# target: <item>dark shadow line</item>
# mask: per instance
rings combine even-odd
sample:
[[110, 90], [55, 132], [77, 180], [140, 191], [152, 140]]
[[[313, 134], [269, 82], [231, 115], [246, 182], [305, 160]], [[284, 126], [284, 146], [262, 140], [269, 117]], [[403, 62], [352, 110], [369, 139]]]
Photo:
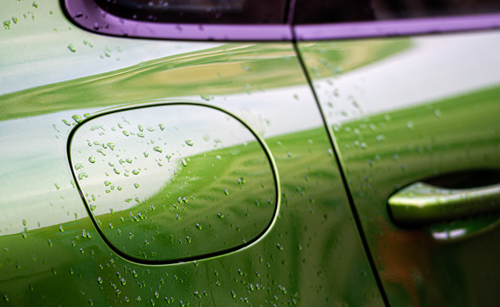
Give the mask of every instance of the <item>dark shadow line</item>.
[[311, 79], [308, 73], [304, 61], [298, 48], [298, 43], [296, 42], [294, 36], [294, 41], [293, 45], [302, 70], [309, 86], [311, 90], [321, 116], [331, 144], [333, 148], [333, 151], [343, 186], [345, 190], [351, 210], [353, 216], [357, 227], [358, 233], [361, 239], [365, 253], [370, 265], [382, 298], [386, 306], [390, 306], [388, 299], [385, 293], [383, 285], [370, 251], [370, 250], [359, 216], [355, 207], [350, 188], [349, 187], [345, 173], [345, 170], [340, 161], [339, 150], [336, 144], [332, 129], [328, 125], [325, 115], [322, 109], [317, 96]]

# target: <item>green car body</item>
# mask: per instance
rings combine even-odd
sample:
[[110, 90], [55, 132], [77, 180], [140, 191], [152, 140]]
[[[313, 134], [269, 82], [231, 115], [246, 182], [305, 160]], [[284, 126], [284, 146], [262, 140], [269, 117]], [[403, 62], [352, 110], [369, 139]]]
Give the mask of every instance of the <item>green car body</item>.
[[[300, 46], [328, 125], [331, 129], [350, 191], [379, 274], [391, 306], [492, 306], [498, 300], [498, 296], [491, 286], [498, 283], [498, 267], [495, 263], [500, 251], [498, 247], [498, 216], [494, 208], [498, 200], [488, 200], [486, 194], [478, 195], [479, 200], [484, 199], [489, 215], [473, 215], [481, 211], [481, 202], [473, 202], [471, 207], [463, 207], [464, 214], [457, 214], [435, 195], [435, 203], [416, 205], [412, 211], [408, 204], [417, 199], [417, 191], [412, 189], [398, 212], [401, 224], [395, 224], [396, 212], [390, 212], [387, 202], [393, 193], [416, 182], [439, 178], [453, 188], [441, 190], [445, 194], [459, 193], [470, 186], [482, 191], [498, 182], [499, 157], [497, 152], [500, 127], [497, 118], [500, 108], [500, 77], [493, 67], [498, 67], [500, 58], [492, 53], [499, 34], [494, 31], [408, 38], [374, 39], [359, 41], [319, 42]], [[360, 52], [373, 49], [372, 54], [384, 54], [376, 48], [385, 44], [384, 50], [399, 49], [399, 53], [359, 69], [361, 59], [372, 60]], [[468, 199], [465, 194], [459, 197], [467, 202], [474, 200], [474, 194]], [[350, 74], [344, 72], [353, 68], [358, 69]], [[465, 177], [475, 182], [463, 182]]]
[[[74, 26], [65, 16], [57, 0], [31, 1], [7, 1], [0, 15], [5, 26], [0, 35], [0, 166], [0, 306], [125, 305], [231, 306], [235, 305], [382, 306], [492, 305], [499, 299], [494, 289], [499, 275], [496, 219], [489, 216], [478, 222], [475, 218], [455, 227], [475, 229], [458, 237], [439, 241], [435, 235], [455, 225], [434, 225], [409, 229], [393, 224], [386, 200], [397, 190], [412, 183], [452, 171], [498, 169], [500, 75], [491, 68], [500, 63], [500, 56], [491, 50], [500, 43], [498, 31], [402, 38], [290, 43], [286, 42], [246, 43], [184, 42], [121, 38], [92, 34]], [[173, 263], [127, 257], [105, 240], [90, 207], [70, 154], [72, 136], [101, 116], [127, 110], [173, 106], [181, 103], [219, 109], [239, 120], [261, 140], [273, 171], [276, 214], [270, 227], [251, 241], [207, 257], [189, 258]], [[263, 187], [247, 180], [245, 193], [260, 195]], [[188, 242], [180, 235], [176, 236], [192, 249], [209, 247], [203, 240]], [[192, 233], [209, 232], [208, 227], [195, 229], [194, 220], [182, 219]], [[440, 63], [439, 76], [430, 80], [432, 66], [406, 64]], [[224, 231], [240, 238], [237, 228], [243, 217]], [[230, 198], [240, 188], [234, 179], [228, 189]], [[213, 197], [225, 198], [221, 185]], [[200, 169], [200, 176], [214, 175], [211, 170]], [[257, 155], [250, 145], [247, 155]], [[416, 91], [403, 94], [397, 88]], [[432, 50], [441, 51], [436, 59]]]

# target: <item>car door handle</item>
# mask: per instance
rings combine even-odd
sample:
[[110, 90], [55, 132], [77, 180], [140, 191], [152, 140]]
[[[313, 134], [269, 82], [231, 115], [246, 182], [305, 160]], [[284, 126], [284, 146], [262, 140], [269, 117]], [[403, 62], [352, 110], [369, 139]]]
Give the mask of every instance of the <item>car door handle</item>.
[[388, 200], [389, 209], [393, 219], [396, 223], [402, 226], [421, 226], [433, 223], [454, 220], [487, 212], [500, 209], [500, 184], [486, 186], [482, 187], [465, 189], [450, 189], [437, 187], [423, 182], [416, 182], [392, 195]]

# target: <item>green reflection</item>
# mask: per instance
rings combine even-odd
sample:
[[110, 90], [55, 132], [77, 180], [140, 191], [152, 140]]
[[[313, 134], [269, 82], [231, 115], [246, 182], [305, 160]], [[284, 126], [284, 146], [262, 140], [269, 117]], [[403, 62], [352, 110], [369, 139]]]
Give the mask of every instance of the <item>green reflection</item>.
[[497, 209], [500, 190], [500, 186], [496, 185], [470, 189], [446, 189], [437, 187], [421, 182], [417, 182], [405, 188], [389, 198], [388, 203], [392, 216], [396, 222], [405, 225], [420, 225], [440, 221], [444, 221], [476, 215], [485, 212]]
[[[143, 265], [128, 261], [116, 255], [100, 237], [90, 219], [84, 218], [62, 224], [63, 232], [55, 225], [30, 231], [27, 238], [23, 240], [20, 233], [0, 237], [0, 245], [8, 251], [0, 250], [0, 275], [1, 295], [7, 295], [12, 305], [90, 305], [135, 303], [160, 306], [164, 304], [211, 305], [214, 301], [225, 306], [239, 305], [244, 301], [253, 305], [280, 302], [290, 305], [311, 304], [315, 306], [347, 305], [352, 306], [383, 306], [383, 302], [360, 244], [334, 158], [329, 153], [330, 143], [323, 127], [265, 139], [276, 159], [276, 163], [281, 171], [283, 199], [278, 221], [271, 232], [250, 248], [218, 257], [174, 265]], [[74, 205], [82, 205], [77, 201]]]
[[[128, 256], [137, 259], [169, 261], [191, 258], [231, 250], [252, 242], [268, 228], [274, 218], [277, 205], [276, 185], [269, 157], [254, 135], [236, 119], [212, 108], [193, 105], [171, 105], [138, 109], [110, 114], [93, 119], [79, 128], [71, 141], [71, 156], [78, 182], [88, 205], [100, 230], [113, 246]], [[94, 163], [88, 161], [88, 156], [99, 153]]]
[[[396, 226], [388, 211], [387, 200], [396, 191], [415, 182], [464, 171], [490, 169], [497, 170], [500, 166], [498, 151], [499, 139], [499, 75], [490, 67], [496, 67], [500, 58], [488, 55], [499, 34], [492, 31], [452, 35], [439, 35], [412, 37], [412, 48], [341, 75], [338, 70], [328, 68], [337, 66], [345, 73], [349, 63], [360, 62], [363, 57], [359, 49], [376, 41], [385, 45], [397, 44], [402, 38], [366, 39], [313, 43], [310, 50], [300, 48], [325, 118], [332, 131], [346, 177], [370, 250], [391, 305], [397, 306], [476, 305], [494, 305], [499, 299], [494, 287], [499, 281], [499, 267], [496, 260], [500, 252], [499, 245], [500, 231], [495, 215], [469, 217], [418, 228]], [[323, 63], [308, 60], [336, 49], [345, 57], [323, 56]], [[376, 59], [375, 51], [366, 49]]]
[[0, 96], [0, 121], [4, 120], [43, 114], [82, 107], [88, 108], [117, 105], [134, 101], [144, 101], [167, 97], [194, 96], [210, 101], [212, 95], [230, 94], [245, 92], [250, 93], [278, 87], [299, 84], [304, 81], [303, 76], [296, 73], [296, 58], [289, 43], [273, 43], [271, 44], [228, 44], [210, 49], [157, 59], [101, 74], [42, 86]]
[[318, 79], [335, 76], [338, 76], [342, 74], [381, 60], [399, 53], [412, 47], [412, 42], [410, 38], [396, 38], [389, 40], [384, 40], [377, 38], [373, 39], [332, 42], [328, 41], [324, 42], [309, 42], [301, 43], [299, 47], [306, 63], [308, 71], [314, 79]]

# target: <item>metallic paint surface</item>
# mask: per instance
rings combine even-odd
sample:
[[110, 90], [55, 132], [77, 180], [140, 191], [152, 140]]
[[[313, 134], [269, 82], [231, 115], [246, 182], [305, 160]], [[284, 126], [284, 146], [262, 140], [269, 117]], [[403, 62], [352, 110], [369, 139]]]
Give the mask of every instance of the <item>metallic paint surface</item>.
[[483, 186], [479, 188], [459, 189], [447, 189], [438, 187], [420, 182], [417, 182], [399, 191], [388, 199], [388, 204], [391, 215], [396, 224], [411, 226], [424, 225], [441, 221], [451, 221], [477, 215], [484, 213], [498, 211], [499, 202], [500, 186], [496, 185]]
[[[500, 111], [500, 53], [496, 52], [500, 46], [500, 35], [498, 31], [484, 31], [458, 34], [320, 42], [300, 43], [301, 55], [305, 62], [324, 115], [331, 129], [355, 206], [390, 304], [394, 306], [490, 306], [498, 303], [499, 295], [496, 286], [500, 281], [500, 268], [498, 264], [500, 235], [496, 217], [473, 217], [446, 224], [432, 225], [428, 228], [403, 228], [395, 225], [388, 212], [387, 200], [396, 191], [412, 183], [443, 174], [461, 171], [500, 168], [500, 123], [497, 118]], [[450, 240], [460, 236], [462, 240]]]
[[[136, 40], [100, 36], [82, 31], [65, 19], [56, 0], [40, 0], [35, 3], [11, 1], [0, 13], [2, 21], [17, 17], [17, 23], [11, 22], [10, 29], [0, 30], [2, 56], [0, 65], [4, 80], [9, 80], [9, 70], [18, 85], [14, 91], [1, 82], [0, 111], [0, 214], [0, 301], [7, 306], [78, 305], [164, 304], [171, 303], [182, 306], [209, 305], [215, 306], [277, 304], [379, 306], [383, 303], [351, 212], [323, 120], [291, 44], [287, 43], [218, 45]], [[197, 101], [229, 111], [248, 123], [267, 144], [278, 168], [282, 193], [281, 209], [275, 224], [267, 235], [253, 245], [238, 251], [203, 260], [169, 265], [145, 265], [127, 261], [113, 252], [100, 237], [88, 215], [73, 181], [67, 155], [67, 138], [81, 117], [128, 106], [154, 105], [181, 100]], [[16, 59], [26, 68], [20, 71], [11, 68]], [[148, 60], [137, 55], [148, 55]]]
[[281, 198], [279, 177], [274, 160], [265, 143], [248, 125], [225, 111], [204, 104], [185, 102], [157, 104], [104, 113], [84, 120], [73, 130], [68, 141], [68, 156], [73, 169], [73, 177], [95, 226], [101, 236], [118, 255], [131, 261], [146, 264], [168, 264], [198, 260], [232, 252], [253, 245], [269, 232], [276, 222]]

